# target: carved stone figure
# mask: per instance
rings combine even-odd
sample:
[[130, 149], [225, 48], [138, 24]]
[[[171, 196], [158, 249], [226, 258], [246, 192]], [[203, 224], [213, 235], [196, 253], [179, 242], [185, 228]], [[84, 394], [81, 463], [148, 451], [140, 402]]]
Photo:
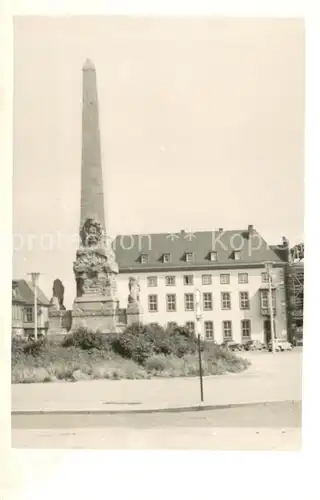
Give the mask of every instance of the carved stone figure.
[[139, 295], [140, 291], [140, 287], [137, 278], [133, 277], [130, 277], [129, 280], [129, 291], [128, 302], [129, 304], [136, 303], [140, 301], [140, 297]]
[[51, 301], [52, 303], [57, 305], [58, 310], [65, 310], [65, 307], [63, 303], [64, 301], [64, 288], [63, 284], [60, 279], [56, 279], [53, 283], [53, 296]]
[[53, 310], [60, 310], [60, 306], [58, 297], [54, 296], [51, 298], [50, 305]]
[[91, 248], [83, 248], [78, 251], [76, 260], [73, 267], [76, 276], [77, 286], [77, 297], [81, 297], [83, 295], [112, 296], [116, 291], [116, 274], [117, 270], [111, 252], [104, 255]]
[[89, 217], [85, 222], [80, 232], [80, 236], [83, 247], [93, 247], [98, 245], [102, 243], [103, 237], [103, 230], [101, 224], [97, 221]]

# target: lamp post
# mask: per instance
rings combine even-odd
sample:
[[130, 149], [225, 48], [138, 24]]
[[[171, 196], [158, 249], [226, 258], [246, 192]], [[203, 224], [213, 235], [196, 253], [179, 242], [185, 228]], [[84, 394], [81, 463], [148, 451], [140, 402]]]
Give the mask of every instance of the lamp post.
[[268, 291], [269, 299], [268, 304], [269, 302], [270, 323], [271, 336], [272, 352], [274, 355], [275, 351], [275, 342], [274, 321], [273, 303], [272, 290], [272, 277], [271, 273], [272, 273], [273, 262], [266, 262], [265, 265], [265, 269], [267, 274], [268, 280]]
[[199, 363], [199, 367], [200, 389], [200, 393], [201, 405], [202, 405], [204, 401], [203, 388], [203, 372], [202, 368], [201, 349], [201, 320], [202, 316], [201, 309], [201, 294], [199, 290], [197, 289], [195, 293], [196, 313], [196, 332], [198, 348]]
[[196, 309], [195, 307], [196, 317], [196, 336], [202, 336], [201, 327], [201, 320], [202, 316], [201, 307], [201, 294], [199, 289], [197, 289], [195, 293], [195, 301]]
[[37, 290], [38, 282], [40, 274], [39, 272], [33, 272], [28, 274], [32, 275], [31, 276], [34, 293], [34, 336], [36, 342], [38, 338], [38, 319], [37, 300]]

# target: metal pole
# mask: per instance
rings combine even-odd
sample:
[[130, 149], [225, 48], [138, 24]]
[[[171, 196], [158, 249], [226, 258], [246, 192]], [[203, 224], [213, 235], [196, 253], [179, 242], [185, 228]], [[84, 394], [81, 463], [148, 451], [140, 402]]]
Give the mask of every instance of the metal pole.
[[272, 348], [272, 352], [274, 355], [275, 351], [275, 343], [274, 324], [273, 304], [272, 290], [271, 271], [270, 267], [269, 269], [268, 267], [268, 277], [269, 297], [269, 302], [270, 322], [271, 336]]
[[37, 284], [35, 281], [34, 288], [34, 326], [34, 331], [35, 341], [37, 341], [38, 336], [37, 332], [38, 328], [38, 323], [37, 325], [38, 320], [37, 313]]
[[200, 385], [201, 402], [202, 404], [204, 400], [203, 391], [203, 375], [202, 368], [201, 349], [201, 337], [199, 333], [198, 335], [198, 345], [199, 363], [199, 367]]
[[31, 275], [33, 288], [34, 294], [34, 336], [36, 342], [38, 338], [38, 317], [37, 298], [37, 289], [38, 281], [40, 273], [36, 272], [31, 272], [33, 273], [28, 273]]

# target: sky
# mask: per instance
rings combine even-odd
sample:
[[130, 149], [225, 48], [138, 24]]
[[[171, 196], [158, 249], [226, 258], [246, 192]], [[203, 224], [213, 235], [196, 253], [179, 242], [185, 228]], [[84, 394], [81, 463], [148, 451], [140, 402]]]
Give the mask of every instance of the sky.
[[103, 18], [97, 17], [33, 18], [16, 18], [14, 25], [14, 158], [13, 181], [13, 276], [24, 279], [30, 271], [40, 271], [40, 286], [50, 299], [53, 279], [59, 277], [66, 287], [66, 305], [70, 308], [76, 292], [72, 266], [75, 256], [80, 213], [82, 67], [88, 57], [94, 62], [97, 74], [107, 225], [109, 235], [208, 230], [217, 228], [243, 229], [252, 223], [270, 244], [277, 244], [284, 234], [293, 245], [303, 240], [304, 188], [304, 22], [297, 19], [194, 18], [176, 19]]

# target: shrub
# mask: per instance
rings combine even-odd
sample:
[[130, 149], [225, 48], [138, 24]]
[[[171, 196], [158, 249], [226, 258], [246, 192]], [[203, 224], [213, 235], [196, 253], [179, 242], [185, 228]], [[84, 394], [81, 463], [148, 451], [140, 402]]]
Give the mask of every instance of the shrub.
[[145, 327], [144, 334], [145, 336], [152, 345], [154, 353], [159, 354], [170, 355], [174, 353], [174, 343], [168, 332], [163, 329], [160, 325], [148, 325]]
[[66, 336], [62, 344], [65, 347], [74, 346], [84, 350], [88, 350], [93, 349], [102, 350], [107, 348], [107, 344], [105, 340], [103, 335], [97, 332], [94, 332], [86, 328], [82, 327], [75, 332]]
[[148, 338], [141, 334], [137, 335], [129, 332], [123, 332], [125, 333], [119, 334], [112, 339], [112, 347], [114, 352], [125, 358], [130, 359], [142, 365], [144, 361], [153, 354], [153, 348], [152, 344]]
[[48, 343], [46, 338], [44, 337], [37, 340], [28, 340], [25, 344], [23, 348], [23, 352], [28, 355], [35, 356], [39, 356], [46, 348]]
[[166, 329], [166, 333], [169, 335], [184, 337], [187, 339], [191, 339], [195, 341], [195, 337], [194, 335], [187, 327], [183, 326], [178, 326], [172, 327], [171, 326]]

